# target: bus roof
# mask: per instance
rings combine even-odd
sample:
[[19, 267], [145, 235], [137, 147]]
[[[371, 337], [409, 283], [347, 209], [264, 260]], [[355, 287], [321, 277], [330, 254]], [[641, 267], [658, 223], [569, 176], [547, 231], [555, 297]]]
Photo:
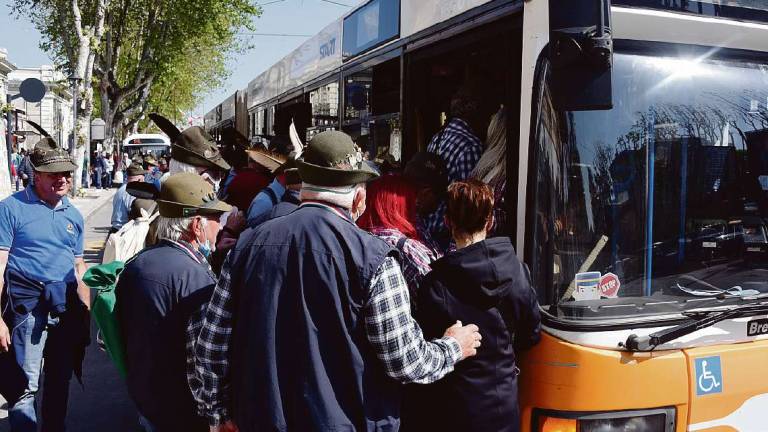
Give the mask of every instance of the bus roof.
[[162, 134], [132, 134], [127, 137], [123, 142], [123, 146], [157, 145], [161, 145], [170, 146], [170, 139], [166, 135]]

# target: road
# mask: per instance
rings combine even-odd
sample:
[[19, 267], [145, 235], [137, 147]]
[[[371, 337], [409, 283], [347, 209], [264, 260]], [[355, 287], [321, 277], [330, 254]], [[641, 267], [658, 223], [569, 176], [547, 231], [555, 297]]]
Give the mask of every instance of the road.
[[[74, 378], [71, 382], [69, 408], [67, 423], [68, 430], [77, 432], [82, 431], [136, 432], [141, 430], [138, 426], [138, 414], [127, 393], [125, 385], [105, 352], [100, 351], [93, 342], [86, 353], [84, 369], [84, 388]], [[112, 205], [110, 200], [86, 221], [85, 258], [89, 265], [100, 263], [105, 238], [109, 229]], [[4, 403], [0, 399], [0, 432], [8, 432], [9, 428]], [[96, 330], [95, 323], [92, 322], [91, 339], [95, 342]]]

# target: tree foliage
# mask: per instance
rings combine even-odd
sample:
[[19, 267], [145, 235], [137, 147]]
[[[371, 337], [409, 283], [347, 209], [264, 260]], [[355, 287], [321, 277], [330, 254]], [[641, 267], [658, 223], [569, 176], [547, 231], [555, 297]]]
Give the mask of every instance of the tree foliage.
[[106, 122], [108, 139], [121, 131], [128, 131], [150, 110], [157, 111], [171, 118], [179, 118], [179, 111], [191, 110], [205, 93], [221, 85], [228, 74], [226, 63], [230, 56], [240, 54], [247, 48], [237, 34], [242, 28], [253, 29], [253, 21], [262, 11], [252, 0], [14, 0], [15, 11], [29, 18], [43, 35], [41, 45], [63, 69], [71, 70], [77, 59], [78, 37], [70, 30], [76, 18], [73, 7], [77, 2], [82, 16], [82, 24], [86, 29], [99, 28], [99, 4], [106, 5], [103, 32], [88, 32], [95, 56], [92, 64], [93, 80], [89, 83], [99, 96], [95, 104], [97, 112]]

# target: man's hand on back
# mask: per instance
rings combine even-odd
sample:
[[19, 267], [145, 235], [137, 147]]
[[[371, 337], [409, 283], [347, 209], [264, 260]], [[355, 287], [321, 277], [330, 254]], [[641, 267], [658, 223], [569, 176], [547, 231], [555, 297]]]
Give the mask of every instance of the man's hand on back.
[[479, 332], [479, 328], [473, 324], [463, 326], [460, 320], [455, 324], [447, 329], [444, 335], [446, 337], [452, 337], [458, 342], [461, 347], [462, 353], [462, 360], [477, 354], [477, 348], [480, 347], [482, 337]]

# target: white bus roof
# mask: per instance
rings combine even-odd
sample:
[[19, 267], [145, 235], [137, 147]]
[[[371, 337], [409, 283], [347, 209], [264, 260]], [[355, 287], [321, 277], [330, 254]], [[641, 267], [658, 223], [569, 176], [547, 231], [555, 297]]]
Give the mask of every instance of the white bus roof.
[[[133, 134], [125, 138], [123, 142], [123, 146], [155, 145], [165, 145], [170, 146], [170, 139], [166, 135], [162, 134]], [[146, 141], [153, 140], [152, 142], [143, 142]], [[142, 142], [135, 142], [135, 140], [138, 140]], [[157, 142], [158, 139], [163, 141]]]

